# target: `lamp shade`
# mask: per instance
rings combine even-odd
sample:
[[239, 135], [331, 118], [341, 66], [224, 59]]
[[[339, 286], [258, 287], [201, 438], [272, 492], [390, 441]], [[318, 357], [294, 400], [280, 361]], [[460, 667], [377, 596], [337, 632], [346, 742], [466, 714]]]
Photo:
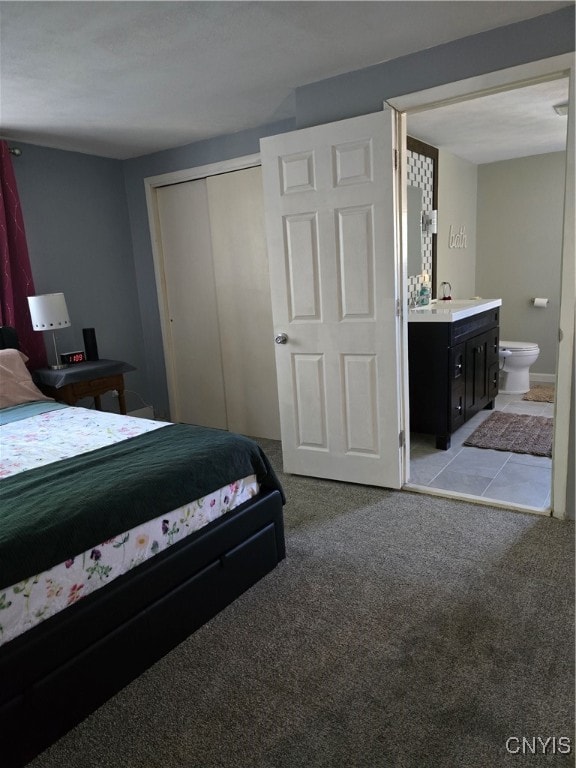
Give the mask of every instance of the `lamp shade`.
[[48, 331], [66, 327], [71, 325], [65, 299], [63, 292], [42, 295], [28, 297], [28, 301], [33, 329], [39, 331]]

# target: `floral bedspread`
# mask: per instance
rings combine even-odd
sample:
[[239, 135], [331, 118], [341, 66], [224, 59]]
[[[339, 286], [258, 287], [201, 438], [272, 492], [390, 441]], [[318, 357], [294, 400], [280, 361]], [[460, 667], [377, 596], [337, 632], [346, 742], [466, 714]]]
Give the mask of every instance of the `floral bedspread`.
[[[259, 489], [256, 477], [252, 474], [206, 496], [110, 539], [71, 559], [35, 576], [0, 591], [0, 645], [7, 642], [192, 533], [257, 494]], [[162, 427], [165, 423], [78, 408], [69, 407], [3, 425], [1, 436], [0, 477], [6, 476], [88, 451]]]
[[0, 478], [100, 448], [166, 426], [166, 422], [119, 415], [77, 407], [67, 407], [57, 410], [51, 410], [29, 418], [24, 418], [1, 426], [0, 457]]

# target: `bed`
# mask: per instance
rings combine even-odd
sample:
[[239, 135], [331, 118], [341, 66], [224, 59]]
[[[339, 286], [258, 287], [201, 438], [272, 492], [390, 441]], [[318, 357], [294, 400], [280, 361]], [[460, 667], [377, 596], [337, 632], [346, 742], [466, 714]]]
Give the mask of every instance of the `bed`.
[[285, 557], [282, 489], [267, 458], [254, 441], [227, 432], [188, 425], [162, 423], [64, 405], [45, 397], [31, 381], [13, 329], [0, 327], [0, 368], [2, 372], [0, 448], [0, 757], [3, 768], [18, 768], [33, 758], [268, 573]]

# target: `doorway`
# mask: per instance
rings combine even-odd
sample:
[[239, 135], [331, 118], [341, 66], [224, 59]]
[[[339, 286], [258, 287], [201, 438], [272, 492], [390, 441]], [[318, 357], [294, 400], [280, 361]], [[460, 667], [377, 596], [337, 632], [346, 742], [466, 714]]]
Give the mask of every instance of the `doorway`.
[[[565, 418], [556, 420], [555, 444], [561, 448], [556, 453], [554, 467], [554, 494], [559, 503], [553, 502], [559, 517], [565, 516], [566, 485], [569, 432], [568, 416], [571, 412], [570, 398], [572, 354], [570, 345], [573, 337], [573, 317], [570, 313], [572, 297], [563, 293], [562, 305], [565, 309], [564, 318], [565, 338], [560, 350], [557, 380], [560, 384], [558, 393], [559, 397], [555, 409], [555, 413], [561, 412]], [[441, 89], [435, 89], [439, 95], [434, 97], [429, 94], [413, 94], [409, 97], [391, 100], [392, 107], [405, 114], [409, 109], [414, 109], [431, 102], [435, 99], [441, 101], [445, 96]], [[445, 88], [452, 88], [451, 96], [460, 99], [473, 91], [488, 87], [496, 87], [494, 78], [486, 77], [477, 79], [482, 82], [476, 85], [457, 83]], [[151, 226], [154, 227], [156, 212], [152, 200], [156, 187], [168, 182], [157, 177], [146, 180], [146, 189], [148, 198]], [[500, 88], [502, 82], [513, 83], [526, 76], [525, 68], [516, 68], [521, 71], [513, 77], [509, 73], [493, 73], [496, 79], [500, 76]], [[573, 283], [574, 275], [574, 265], [566, 258], [563, 270], [563, 285]], [[173, 174], [173, 181], [179, 181], [190, 178], [190, 171]], [[158, 284], [160, 285], [163, 278], [161, 271], [155, 263]], [[566, 242], [570, 243], [570, 227], [568, 227], [568, 239], [565, 235], [564, 254], [567, 250]], [[558, 63], [555, 71], [562, 68], [564, 61]], [[153, 228], [153, 242], [157, 242]], [[574, 163], [573, 154], [568, 163]], [[573, 198], [567, 202], [569, 207], [573, 202]], [[530, 77], [531, 68], [529, 64], [528, 69]], [[260, 161], [256, 158], [253, 165]], [[573, 225], [571, 238], [573, 242]], [[244, 163], [242, 159], [237, 160]]]
[[[527, 503], [526, 497], [519, 495], [516, 501], [510, 497], [511, 481], [503, 484], [509, 486], [502, 496], [498, 499], [496, 477], [503, 472], [505, 463], [509, 472], [517, 457], [510, 462], [510, 457], [500, 455], [498, 464], [488, 470], [484, 470], [487, 475], [494, 475], [480, 480], [478, 473], [470, 474], [468, 485], [464, 484], [456, 490], [451, 486], [455, 481], [456, 470], [463, 468], [468, 460], [462, 449], [464, 435], [456, 444], [456, 450], [453, 443], [450, 456], [443, 452], [434, 453], [431, 449], [427, 464], [422, 460], [428, 447], [417, 440], [412, 441], [412, 463], [413, 477], [410, 482], [415, 486], [425, 488], [427, 492], [438, 493], [442, 495], [463, 496], [477, 500], [497, 500], [507, 506], [529, 507], [533, 511], [542, 511], [549, 513], [553, 500], [549, 492], [552, 476], [552, 466], [541, 466], [536, 470], [537, 461], [541, 461], [543, 465], [550, 460], [537, 460], [529, 457], [526, 461], [527, 476], [538, 480], [539, 488], [534, 494], [533, 503]], [[491, 85], [494, 91], [513, 87], [516, 97], [518, 85], [511, 75], [507, 82], [506, 77], [501, 77], [497, 89], [495, 80], [492, 84], [484, 82], [479, 86], [470, 82], [467, 87], [463, 84], [453, 84], [452, 93], [449, 86], [435, 89], [433, 93], [414, 95], [400, 99], [391, 100], [391, 105], [405, 113], [407, 125], [407, 132], [433, 144], [440, 143], [434, 135], [420, 130], [426, 123], [426, 118], [430, 117], [431, 123], [441, 124], [442, 108], [449, 112], [448, 106], [458, 103], [460, 107], [465, 106], [462, 102], [467, 99], [471, 100], [481, 96], [487, 85]], [[560, 284], [560, 270], [564, 269], [563, 279], [573, 273], [573, 268], [562, 237], [562, 227], [567, 224], [563, 219], [564, 197], [564, 185], [562, 180], [559, 204], [558, 229], [556, 236], [556, 245], [557, 261], [554, 267]], [[552, 416], [558, 412], [558, 405], [526, 403], [517, 398], [503, 396], [497, 399], [496, 408], [518, 412], [526, 410], [548, 416]], [[542, 376], [541, 380], [555, 379], [557, 374], [556, 368], [553, 364], [552, 369]], [[562, 288], [558, 287], [555, 299], [556, 319], [558, 316]], [[485, 297], [495, 295], [483, 285], [473, 295], [480, 293]], [[547, 78], [557, 79], [559, 74], [566, 77], [567, 71], [559, 69], [559, 73], [555, 74], [551, 70]], [[565, 398], [561, 407], [566, 415], [570, 412], [570, 402]], [[449, 279], [449, 275], [443, 275], [441, 266], [438, 270], [438, 281]], [[562, 483], [556, 469], [556, 488], [562, 492]], [[573, 157], [566, 160], [564, 156], [562, 163], [563, 168], [573, 162]], [[550, 268], [550, 251], [546, 250], [546, 259], [538, 259], [546, 262]], [[490, 413], [481, 413], [478, 418], [485, 419]], [[555, 354], [557, 345], [556, 336], [552, 344]], [[562, 516], [562, 501], [558, 510], [558, 516]], [[567, 297], [566, 290], [570, 290], [565, 284], [564, 291], [564, 301]], [[411, 121], [411, 111], [412, 109], [417, 120]], [[556, 432], [564, 432], [565, 422]], [[565, 462], [566, 456], [561, 454], [561, 463]], [[564, 265], [560, 265], [564, 249]], [[564, 355], [559, 354], [560, 361], [565, 359]], [[564, 101], [568, 101], [566, 88]], [[439, 217], [440, 221], [442, 213], [440, 204]], [[510, 277], [504, 277], [504, 282], [509, 281]], [[526, 305], [529, 305], [529, 297], [526, 297]], [[557, 323], [553, 333], [557, 334]], [[531, 468], [530, 461], [535, 462]], [[519, 80], [522, 73], [518, 72]], [[517, 335], [516, 329], [512, 333]], [[519, 480], [520, 485], [524, 482]]]

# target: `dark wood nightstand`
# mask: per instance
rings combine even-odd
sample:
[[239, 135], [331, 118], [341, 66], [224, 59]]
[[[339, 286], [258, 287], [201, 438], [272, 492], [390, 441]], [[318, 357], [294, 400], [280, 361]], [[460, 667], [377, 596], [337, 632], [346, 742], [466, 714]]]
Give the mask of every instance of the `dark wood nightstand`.
[[121, 361], [107, 360], [99, 360], [74, 364], [65, 369], [53, 370], [49, 368], [36, 369], [32, 375], [36, 384], [44, 394], [68, 405], [75, 405], [78, 400], [87, 397], [93, 397], [96, 410], [101, 410], [101, 395], [111, 391], [117, 391], [120, 413], [126, 415], [126, 405], [124, 391], [124, 373], [136, 369], [129, 364]]

